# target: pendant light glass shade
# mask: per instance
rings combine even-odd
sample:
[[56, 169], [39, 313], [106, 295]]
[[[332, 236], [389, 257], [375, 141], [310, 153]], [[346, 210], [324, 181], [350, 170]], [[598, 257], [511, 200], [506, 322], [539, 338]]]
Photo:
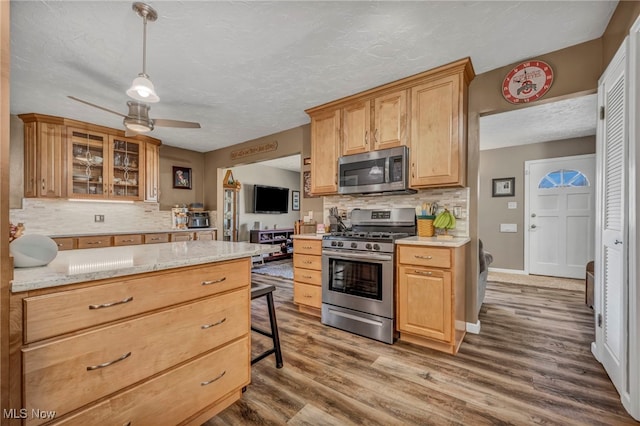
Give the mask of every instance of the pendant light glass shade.
[[160, 99], [155, 92], [153, 84], [148, 78], [145, 74], [139, 74], [133, 81], [132, 85], [126, 92], [128, 96], [139, 101], [150, 103], [157, 103]]

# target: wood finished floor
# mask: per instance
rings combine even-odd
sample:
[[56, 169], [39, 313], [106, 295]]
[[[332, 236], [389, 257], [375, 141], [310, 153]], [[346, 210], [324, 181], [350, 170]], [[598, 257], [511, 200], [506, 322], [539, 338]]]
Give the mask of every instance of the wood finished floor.
[[[498, 425], [638, 425], [622, 408], [619, 397], [603, 369], [590, 353], [590, 343], [594, 340], [591, 310], [585, 306], [583, 292], [490, 282], [480, 316], [482, 330], [479, 335], [467, 334], [457, 356], [451, 356], [403, 342], [389, 345], [324, 326], [314, 317], [298, 313], [292, 297], [292, 281], [253, 273], [254, 281], [276, 284], [275, 301], [285, 367], [276, 370], [273, 355], [252, 366], [252, 383], [239, 401], [204, 424], [208, 426], [229, 425]], [[266, 307], [262, 298], [253, 301], [252, 313], [254, 324], [268, 324]], [[253, 352], [258, 353], [271, 342], [265, 337], [252, 333]]]

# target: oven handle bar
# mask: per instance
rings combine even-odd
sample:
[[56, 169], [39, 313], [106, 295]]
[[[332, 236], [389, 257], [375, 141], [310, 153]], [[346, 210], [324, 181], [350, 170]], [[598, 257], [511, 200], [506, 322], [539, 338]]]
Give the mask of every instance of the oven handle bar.
[[322, 255], [328, 255], [332, 257], [345, 260], [354, 259], [372, 260], [383, 261], [389, 261], [393, 260], [393, 256], [391, 254], [387, 255], [378, 253], [370, 253], [362, 254], [358, 253], [332, 250], [323, 249]]

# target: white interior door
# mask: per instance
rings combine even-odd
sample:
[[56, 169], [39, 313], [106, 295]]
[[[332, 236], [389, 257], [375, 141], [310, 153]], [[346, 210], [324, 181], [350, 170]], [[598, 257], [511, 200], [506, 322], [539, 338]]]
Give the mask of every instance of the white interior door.
[[627, 250], [625, 238], [627, 234], [627, 205], [628, 199], [626, 186], [628, 169], [628, 145], [626, 77], [626, 40], [600, 79], [598, 91], [599, 105], [602, 111], [598, 126], [597, 154], [598, 158], [598, 174], [600, 181], [598, 187], [598, 251], [595, 264], [596, 268], [596, 290], [595, 309], [597, 314], [596, 343], [599, 358], [616, 388], [622, 396], [625, 392], [625, 377], [628, 342], [627, 303], [628, 299], [626, 278]]
[[528, 178], [527, 195], [528, 205], [526, 222], [528, 237], [528, 272], [533, 274], [573, 278], [584, 278], [586, 263], [594, 259], [595, 211], [595, 154], [530, 161], [525, 162], [525, 174]]

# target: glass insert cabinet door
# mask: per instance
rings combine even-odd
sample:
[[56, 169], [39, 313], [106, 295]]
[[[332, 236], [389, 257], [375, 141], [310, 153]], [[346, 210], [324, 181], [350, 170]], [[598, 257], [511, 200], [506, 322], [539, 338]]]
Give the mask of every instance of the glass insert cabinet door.
[[143, 183], [141, 181], [142, 174], [139, 172], [143, 169], [142, 142], [124, 138], [118, 138], [111, 136], [110, 141], [111, 154], [110, 159], [110, 165], [111, 185], [109, 189], [109, 194], [110, 198], [115, 198], [132, 199], [136, 200], [141, 198]]
[[70, 154], [69, 193], [74, 198], [122, 199], [131, 200], [142, 200], [143, 174], [139, 173], [144, 168], [143, 142], [125, 138], [120, 138], [84, 129], [69, 128], [68, 135]]
[[223, 189], [223, 241], [238, 241], [238, 224], [239, 220], [238, 203], [238, 192], [234, 189]]
[[106, 170], [108, 162], [107, 152], [108, 148], [108, 136], [104, 134], [96, 133], [85, 130], [69, 128], [68, 132], [69, 148], [71, 150], [69, 158], [73, 159], [69, 163], [70, 167], [68, 179], [69, 182], [68, 193], [77, 198], [104, 198], [108, 193], [108, 174]]

